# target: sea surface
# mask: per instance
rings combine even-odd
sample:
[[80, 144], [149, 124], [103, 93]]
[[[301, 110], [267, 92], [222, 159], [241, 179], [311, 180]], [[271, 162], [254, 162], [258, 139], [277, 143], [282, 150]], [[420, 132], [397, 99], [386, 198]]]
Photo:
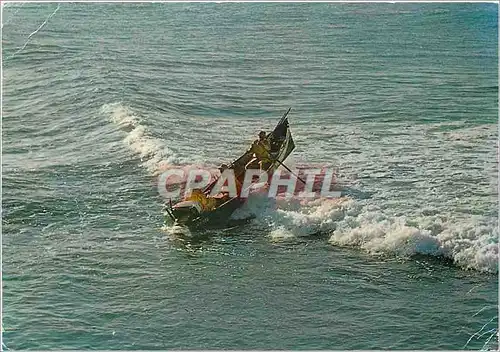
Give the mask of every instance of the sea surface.
[[[3, 343], [5, 349], [473, 349], [497, 349], [498, 326], [498, 4], [488, 3], [371, 3], [185, 3], [62, 3], [4, 3], [2, 8], [3, 82], [2, 154]], [[167, 167], [215, 167], [240, 155], [262, 129], [270, 130], [290, 106], [289, 120], [296, 148], [287, 162], [290, 167], [316, 165], [335, 168], [342, 198], [301, 201], [254, 196], [239, 213], [253, 214], [253, 220], [235, 227], [180, 236], [176, 227], [164, 222], [163, 199], [157, 190], [157, 178]]]

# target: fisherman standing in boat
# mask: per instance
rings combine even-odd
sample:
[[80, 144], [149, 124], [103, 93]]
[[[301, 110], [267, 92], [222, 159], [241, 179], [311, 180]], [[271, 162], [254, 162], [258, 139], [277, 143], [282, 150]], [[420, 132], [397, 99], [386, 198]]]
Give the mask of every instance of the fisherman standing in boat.
[[266, 136], [266, 131], [259, 131], [259, 139], [254, 141], [251, 148], [249, 149], [248, 153], [253, 153], [254, 157], [246, 164], [245, 168], [250, 169], [255, 168], [257, 161], [261, 170], [267, 170], [271, 164], [270, 152], [271, 148], [270, 142]]

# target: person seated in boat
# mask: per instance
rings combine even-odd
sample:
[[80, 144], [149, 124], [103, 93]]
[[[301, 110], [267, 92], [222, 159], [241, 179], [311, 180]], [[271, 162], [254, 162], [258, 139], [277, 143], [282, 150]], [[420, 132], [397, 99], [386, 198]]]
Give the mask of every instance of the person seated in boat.
[[228, 187], [226, 186], [222, 186], [221, 189], [221, 191], [212, 198], [215, 202], [215, 207], [218, 207], [225, 203], [229, 200], [231, 199]]
[[212, 210], [217, 206], [216, 201], [216, 200], [211, 197], [207, 197], [200, 189], [193, 189], [190, 196], [185, 200], [190, 201], [194, 201], [198, 202], [204, 211], [208, 211]]
[[271, 164], [270, 152], [271, 148], [270, 142], [266, 136], [266, 131], [259, 131], [259, 139], [254, 141], [251, 147], [248, 152], [253, 154], [253, 158], [247, 163], [245, 167], [246, 169], [253, 168], [257, 168], [256, 166], [260, 167], [261, 170], [266, 170]]

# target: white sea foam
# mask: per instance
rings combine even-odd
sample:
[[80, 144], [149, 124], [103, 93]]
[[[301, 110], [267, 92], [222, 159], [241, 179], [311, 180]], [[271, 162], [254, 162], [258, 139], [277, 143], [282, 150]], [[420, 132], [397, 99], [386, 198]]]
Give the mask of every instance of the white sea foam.
[[342, 246], [353, 246], [358, 247], [373, 255], [389, 254], [407, 257], [417, 254], [423, 254], [446, 257], [451, 259], [458, 265], [464, 268], [492, 272], [498, 272], [498, 231], [497, 224], [493, 221], [488, 221], [482, 218], [471, 218], [467, 220], [436, 215], [411, 218], [403, 216], [389, 216], [380, 210], [371, 210], [369, 211], [362, 211], [357, 215], [347, 215], [338, 223], [329, 240], [331, 244]]
[[389, 215], [376, 206], [364, 203], [345, 197], [334, 199], [319, 199], [312, 201], [284, 200], [268, 199], [264, 193], [251, 196], [243, 208], [235, 213], [235, 216], [248, 216], [252, 214], [256, 216], [255, 222], [268, 227], [271, 240], [278, 241], [321, 233], [330, 235], [329, 241], [332, 245], [356, 247], [373, 255], [389, 255], [408, 257], [418, 254], [441, 256], [451, 259], [461, 268], [492, 272], [498, 272], [498, 224], [492, 219], [488, 220], [483, 217], [470, 217], [466, 220], [459, 217], [439, 215], [411, 217]]
[[307, 236], [322, 232], [331, 232], [335, 227], [336, 221], [343, 218], [349, 204], [353, 202], [351, 199], [347, 198], [307, 200], [293, 199], [275, 199], [267, 197], [267, 191], [263, 190], [264, 191], [251, 194], [244, 206], [236, 211], [233, 217], [238, 218], [248, 217], [252, 215], [256, 217], [255, 221], [262, 225], [269, 226], [270, 230], [269, 236], [274, 241], [301, 236]]
[[187, 237], [187, 238], [192, 237], [192, 234], [190, 230], [186, 227], [173, 224], [167, 225], [165, 224], [162, 228], [163, 231], [170, 237], [177, 238], [178, 236]]
[[[239, 219], [254, 216], [256, 223], [268, 229], [268, 234], [272, 241], [279, 241], [321, 233], [328, 235], [331, 245], [356, 247], [373, 255], [391, 255], [407, 257], [417, 254], [448, 257], [463, 268], [492, 272], [498, 272], [498, 225], [496, 219], [479, 216], [471, 216], [467, 218], [451, 213], [453, 207], [449, 206], [442, 211], [429, 211], [416, 213], [410, 209], [394, 214], [383, 208], [383, 204], [374, 204], [369, 200], [362, 200], [345, 197], [334, 199], [301, 200], [293, 199], [269, 199], [265, 189], [260, 192], [253, 192], [244, 206], [233, 214], [232, 219]], [[164, 142], [154, 137], [136, 114], [120, 103], [103, 106], [103, 111], [107, 113], [112, 121], [127, 133], [124, 143], [143, 160], [143, 165], [154, 175], [179, 163], [190, 164], [187, 160], [180, 161]], [[483, 133], [483, 129], [479, 129], [472, 134]], [[187, 165], [188, 169], [197, 165]], [[433, 203], [427, 206], [432, 208]]]
[[114, 103], [112, 104], [107, 104], [102, 107], [102, 111], [109, 116], [110, 120], [119, 126], [123, 130], [127, 132], [124, 142], [134, 153], [140, 156], [143, 166], [148, 169], [151, 173], [155, 174], [171, 165], [179, 162], [179, 158], [175, 155], [173, 151], [165, 145], [165, 142], [151, 135], [150, 131], [141, 123], [141, 119], [130, 109], [120, 103]]

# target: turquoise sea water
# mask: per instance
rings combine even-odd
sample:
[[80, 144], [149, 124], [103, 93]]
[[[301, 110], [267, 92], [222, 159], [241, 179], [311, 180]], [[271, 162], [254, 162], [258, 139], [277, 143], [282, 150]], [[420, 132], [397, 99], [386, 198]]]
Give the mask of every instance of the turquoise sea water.
[[[3, 339], [7, 349], [374, 349], [492, 349], [498, 347], [498, 183], [497, 179], [498, 103], [498, 8], [496, 4], [319, 4], [238, 3], [140, 4], [15, 3], [3, 5], [2, 235], [3, 247]], [[340, 199], [302, 202], [254, 198], [240, 212], [256, 216], [251, 222], [231, 229], [208, 231], [195, 241], [178, 237], [176, 228], [163, 224], [162, 202], [154, 182], [162, 169], [173, 165], [214, 167], [241, 154], [261, 128], [271, 129], [289, 105], [291, 126], [297, 147], [288, 165], [330, 165], [336, 167], [345, 195]]]

